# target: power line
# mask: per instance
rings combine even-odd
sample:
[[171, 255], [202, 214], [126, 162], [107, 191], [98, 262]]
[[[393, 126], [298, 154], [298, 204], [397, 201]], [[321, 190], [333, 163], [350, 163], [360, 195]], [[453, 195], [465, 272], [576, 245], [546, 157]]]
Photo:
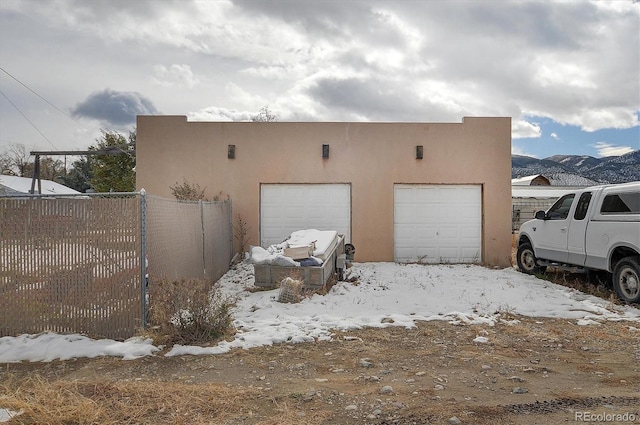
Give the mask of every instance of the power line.
[[18, 111], [33, 127], [50, 145], [56, 149], [58, 148], [51, 142], [51, 141], [33, 122], [22, 112], [18, 106], [11, 101], [2, 90], [0, 90], [0, 94]]
[[76, 120], [72, 118], [69, 114], [51, 102], [36, 92], [24, 83], [4, 69], [5, 68], [0, 67], [1, 72], [2, 71], [17, 82], [35, 95], [42, 100], [66, 116], [74, 121], [76, 121]]
[[[0, 70], [17, 82], [32, 93], [55, 109], [63, 114], [75, 122], [78, 122], [66, 112], [39, 94], [6, 70], [0, 66]], [[50, 141], [25, 114], [0, 90], [0, 92], [15, 109], [49, 142], [49, 144], [56, 149], [58, 148]], [[135, 156], [131, 152], [123, 150], [120, 146], [114, 146], [113, 148], [119, 150], [130, 157], [135, 159]], [[127, 146], [128, 144], [123, 145]]]

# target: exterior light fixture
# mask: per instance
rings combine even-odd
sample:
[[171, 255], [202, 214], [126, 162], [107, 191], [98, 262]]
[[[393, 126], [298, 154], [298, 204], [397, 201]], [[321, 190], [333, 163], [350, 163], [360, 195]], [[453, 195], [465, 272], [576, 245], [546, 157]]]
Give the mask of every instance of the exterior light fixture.
[[322, 158], [324, 159], [328, 159], [329, 157], [329, 144], [323, 144], [322, 147]]
[[423, 146], [421, 145], [417, 145], [416, 148], [416, 159], [422, 160], [423, 158]]
[[230, 159], [234, 159], [235, 157], [235, 145], [228, 145], [228, 158]]

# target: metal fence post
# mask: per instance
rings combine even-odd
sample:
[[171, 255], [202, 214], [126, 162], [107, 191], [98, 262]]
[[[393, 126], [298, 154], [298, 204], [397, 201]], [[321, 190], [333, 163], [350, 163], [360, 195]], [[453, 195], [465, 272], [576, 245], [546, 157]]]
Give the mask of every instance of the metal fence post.
[[[230, 225], [231, 232], [230, 233], [230, 256], [229, 261], [233, 260], [234, 254], [233, 245], [234, 233], [233, 214], [232, 201], [229, 197], [228, 201], [228, 205]], [[244, 260], [244, 258], [241, 258], [240, 261]], [[244, 255], [244, 252], [240, 254]]]
[[204, 207], [203, 200], [201, 199], [199, 200], [200, 214], [201, 223], [202, 239], [202, 251], [203, 279], [207, 279], [206, 260], [206, 256], [205, 252], [206, 248], [205, 243], [205, 235], [204, 212]]
[[141, 301], [142, 323], [142, 327], [146, 329], [147, 323], [147, 302], [148, 304], [147, 295], [148, 276], [147, 273], [147, 245], [146, 240], [147, 234], [146, 230], [147, 222], [147, 208], [146, 191], [143, 189], [140, 190], [141, 234], [141, 265], [140, 269], [141, 279]]

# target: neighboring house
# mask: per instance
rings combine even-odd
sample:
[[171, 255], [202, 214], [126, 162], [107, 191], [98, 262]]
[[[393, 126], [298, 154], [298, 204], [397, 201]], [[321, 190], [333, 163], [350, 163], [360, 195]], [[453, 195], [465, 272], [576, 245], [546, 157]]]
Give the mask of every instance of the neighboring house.
[[[5, 196], [16, 196], [24, 194], [29, 194], [32, 186], [32, 178], [21, 177], [5, 175], [0, 175], [0, 195]], [[50, 180], [43, 180], [40, 181], [42, 190], [42, 194], [56, 194], [60, 195], [79, 194], [80, 192]], [[35, 193], [38, 193], [38, 182], [35, 183]]]
[[511, 181], [512, 186], [550, 186], [550, 182], [549, 179], [542, 175], [538, 174], [536, 175], [526, 176], [524, 177], [513, 179]]
[[512, 185], [512, 231], [515, 232], [519, 230], [521, 224], [534, 218], [535, 212], [541, 210], [546, 210], [559, 198], [577, 188], [573, 187], [547, 186], [524, 186]]
[[249, 244], [266, 247], [284, 240], [292, 231], [309, 228], [338, 230], [356, 248], [355, 261], [387, 261], [443, 263], [474, 262], [508, 266], [511, 253], [511, 117], [466, 117], [459, 123], [273, 122], [189, 122], [185, 116], [137, 116], [137, 148], [136, 187], [154, 195], [172, 197], [170, 188], [185, 181], [205, 188], [209, 200], [219, 193], [228, 194], [233, 202], [234, 222], [240, 217], [247, 223]]
[[517, 232], [521, 224], [533, 218], [536, 211], [542, 210], [546, 210], [559, 198], [577, 188], [589, 186], [598, 184], [599, 183], [575, 175], [564, 173], [550, 174], [548, 178], [540, 174], [512, 179], [512, 231]]

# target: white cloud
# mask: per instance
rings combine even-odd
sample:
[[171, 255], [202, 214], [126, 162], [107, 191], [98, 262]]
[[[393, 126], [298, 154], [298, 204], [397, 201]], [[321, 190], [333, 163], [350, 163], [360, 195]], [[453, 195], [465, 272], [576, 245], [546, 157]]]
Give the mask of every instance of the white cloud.
[[511, 151], [512, 155], [526, 156], [529, 157], [537, 158], [538, 156], [532, 153], [526, 151], [520, 147], [512, 144], [512, 148]]
[[631, 147], [627, 146], [617, 146], [604, 142], [599, 142], [593, 145], [596, 149], [600, 157], [618, 156], [626, 154], [635, 150]]
[[154, 75], [153, 80], [156, 84], [167, 87], [174, 87], [172, 86], [192, 88], [200, 83], [200, 81], [193, 73], [189, 65], [181, 64], [173, 64], [168, 67], [161, 65], [156, 65], [153, 67]]
[[254, 113], [245, 111], [240, 111], [232, 109], [228, 109], [221, 107], [214, 107], [212, 106], [198, 111], [187, 114], [187, 116], [190, 121], [251, 121], [252, 117], [258, 113]]
[[[56, 104], [71, 107], [88, 94], [109, 86], [145, 96], [164, 113], [206, 117], [232, 118], [270, 104], [282, 119], [310, 120], [459, 122], [463, 116], [512, 116], [513, 139], [542, 137], [541, 126], [526, 117], [543, 117], [592, 132], [601, 129], [626, 129], [637, 126], [640, 107], [640, 35], [637, 30], [640, 13], [639, 5], [623, 1], [544, 2], [492, 1], [466, 2], [463, 10], [450, 2], [295, 2], [282, 1], [256, 2], [167, 0], [151, 2], [65, 0], [47, 2], [27, 0], [13, 2], [0, 0], [0, 46], [4, 63]], [[17, 120], [2, 120], [0, 132], [7, 139], [27, 139], [10, 128]], [[54, 82], [43, 79], [40, 71], [44, 65], [59, 77]], [[71, 139], [59, 132], [61, 140]]]
[[282, 80], [288, 80], [291, 76], [291, 72], [295, 72], [292, 67], [282, 66], [259, 66], [253, 67], [246, 68], [240, 71], [243, 74], [253, 77], [265, 79]]
[[238, 108], [247, 109], [258, 109], [268, 103], [268, 101], [258, 94], [246, 90], [242, 87], [234, 83], [229, 83], [225, 85], [224, 90], [225, 95], [228, 100], [228, 105]]
[[562, 63], [559, 58], [555, 56], [545, 59], [540, 57], [541, 62], [536, 74], [535, 78], [542, 87], [575, 87], [583, 89], [596, 89], [597, 85], [593, 80], [590, 70], [586, 69], [582, 63]]
[[611, 107], [597, 110], [585, 110], [568, 122], [570, 124], [579, 125], [583, 130], [591, 132], [606, 128], [613, 129], [628, 129], [640, 125], [638, 118], [637, 112], [626, 108], [618, 107]]
[[512, 123], [512, 138], [516, 139], [521, 138], [537, 138], [541, 137], [542, 132], [539, 124], [526, 121], [527, 120], [513, 120]]

